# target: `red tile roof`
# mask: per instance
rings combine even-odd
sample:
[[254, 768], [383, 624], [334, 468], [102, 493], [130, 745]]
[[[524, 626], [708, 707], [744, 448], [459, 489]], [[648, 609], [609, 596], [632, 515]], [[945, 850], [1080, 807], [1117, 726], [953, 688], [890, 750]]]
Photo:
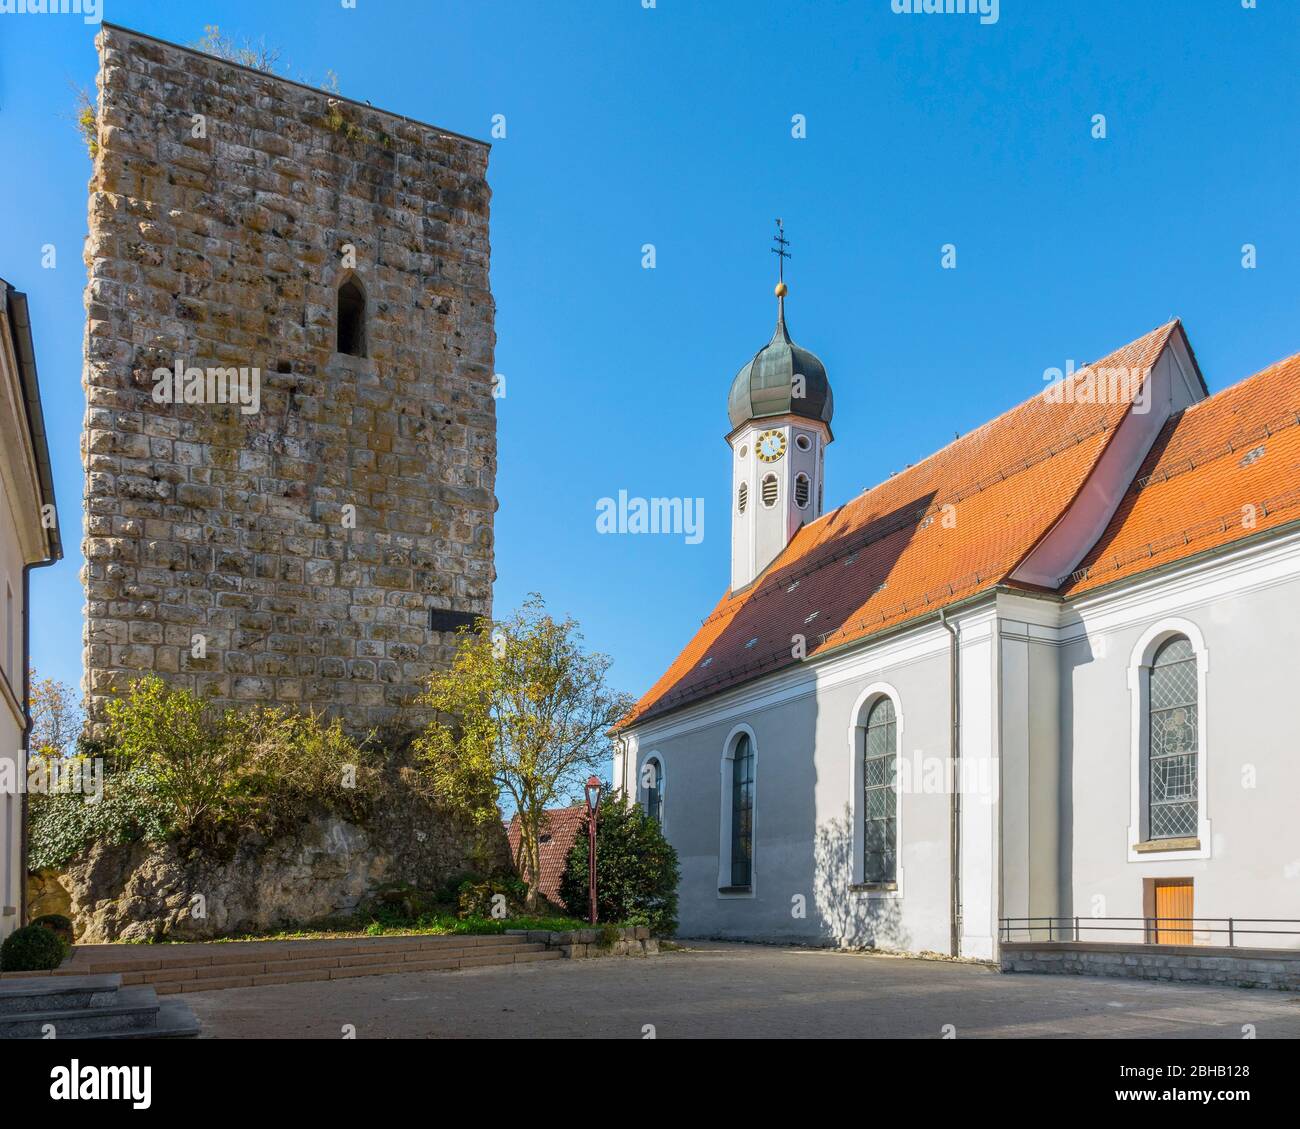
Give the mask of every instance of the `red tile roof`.
[[[560, 881], [564, 872], [568, 853], [586, 817], [585, 803], [575, 806], [558, 809], [548, 809], [539, 846], [540, 876], [539, 890], [550, 901], [562, 908], [563, 904], [559, 893]], [[521, 837], [517, 812], [506, 827], [512, 860], [516, 857]]]
[[[1129, 408], [1129, 399], [1103, 404], [1077, 402], [1068, 392], [1053, 401], [1039, 394], [803, 528], [754, 584], [738, 592], [726, 594], [673, 664], [619, 725], [626, 725], [796, 663], [792, 636], [804, 635], [809, 656], [909, 621], [1002, 582], [1071, 504]], [[1174, 320], [1076, 373], [1069, 379], [1075, 388], [1090, 377], [1089, 369], [1125, 368], [1146, 378], [1180, 324]]]
[[1166, 423], [1106, 530], [1061, 589], [1072, 596], [1300, 519], [1300, 357], [1298, 353], [1181, 412]]

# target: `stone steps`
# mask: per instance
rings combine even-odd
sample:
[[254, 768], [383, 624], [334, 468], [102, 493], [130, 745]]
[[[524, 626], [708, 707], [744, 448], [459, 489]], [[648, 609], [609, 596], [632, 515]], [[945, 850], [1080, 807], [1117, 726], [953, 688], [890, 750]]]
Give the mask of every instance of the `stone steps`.
[[64, 1010], [89, 1006], [96, 995], [116, 991], [122, 984], [122, 976], [110, 974], [59, 977], [37, 978], [27, 973], [12, 973], [0, 978], [0, 1023], [8, 1015], [36, 1010]]
[[117, 974], [125, 986], [150, 986], [159, 996], [230, 988], [344, 979], [365, 976], [456, 969], [562, 959], [563, 954], [521, 934], [498, 935], [381, 937], [344, 940], [201, 943], [150, 946], [98, 945], [78, 947], [69, 962], [49, 976], [53, 985], [67, 975]]
[[43, 1039], [47, 1037], [85, 1039], [185, 1038], [199, 1035], [199, 1023], [183, 1001], [160, 1001], [153, 986], [123, 987], [120, 973], [85, 977], [15, 978], [0, 983], [0, 1039]]

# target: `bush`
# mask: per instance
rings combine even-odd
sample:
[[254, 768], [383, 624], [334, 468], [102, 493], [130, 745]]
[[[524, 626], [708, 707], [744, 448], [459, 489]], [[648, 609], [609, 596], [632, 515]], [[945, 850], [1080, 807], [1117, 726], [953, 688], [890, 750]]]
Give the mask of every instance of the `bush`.
[[271, 831], [304, 816], [316, 804], [357, 816], [367, 807], [373, 791], [372, 755], [345, 734], [339, 719], [327, 724], [320, 718], [268, 707], [216, 713], [190, 691], [171, 688], [155, 675], [133, 683], [126, 696], [108, 703], [108, 746], [120, 763], [145, 775], [163, 808], [165, 829], [186, 838], [211, 836], [226, 829]]
[[29, 923], [34, 926], [40, 926], [52, 932], [62, 940], [66, 950], [70, 951], [73, 943], [73, 922], [63, 914], [52, 913], [39, 916]]
[[79, 755], [103, 758], [103, 796], [90, 803], [81, 794], [33, 793], [30, 799], [30, 868], [63, 867], [93, 841], [111, 844], [160, 840], [172, 835], [195, 844], [214, 844], [226, 834], [258, 831], [272, 836], [322, 806], [357, 821], [367, 813], [378, 790], [377, 755], [368, 742], [359, 744], [345, 733], [340, 722], [268, 707], [217, 712], [188, 690], [173, 689], [156, 675], [134, 682], [125, 695], [108, 702], [106, 733], [101, 741], [78, 740]]
[[[527, 884], [516, 875], [504, 875], [479, 880], [469, 879], [462, 883], [458, 895], [458, 917], [463, 918], [488, 918], [517, 915], [524, 911], [527, 894]], [[505, 914], [493, 914], [494, 905], [502, 904], [493, 900], [499, 896], [504, 897]]]
[[155, 841], [163, 839], [168, 829], [167, 807], [147, 769], [120, 770], [109, 760], [105, 767], [103, 797], [91, 803], [83, 795], [64, 793], [31, 793], [28, 799], [29, 836], [28, 866], [34, 870], [63, 867], [93, 841], [113, 845], [137, 841]]
[[[628, 804], [621, 792], [612, 792], [602, 800], [597, 825], [597, 915], [600, 922], [647, 926], [657, 936], [670, 936], [676, 931], [678, 864], [676, 852], [664, 838], [659, 824], [647, 816], [639, 804]], [[588, 918], [588, 832], [585, 818], [568, 856], [559, 891], [569, 913], [578, 918]]]
[[371, 917], [385, 925], [398, 925], [415, 921], [433, 909], [432, 901], [425, 893], [409, 883], [391, 882], [380, 886], [372, 895], [368, 907]]
[[248, 758], [243, 786], [253, 801], [251, 805], [264, 822], [284, 824], [303, 818], [319, 804], [353, 818], [366, 814], [375, 793], [374, 753], [347, 736], [338, 718], [328, 724], [315, 715], [293, 713], [267, 706], [226, 716], [227, 739], [245, 751]]
[[0, 971], [12, 972], [52, 970], [60, 966], [69, 949], [56, 933], [40, 925], [32, 924], [14, 931], [0, 946]]

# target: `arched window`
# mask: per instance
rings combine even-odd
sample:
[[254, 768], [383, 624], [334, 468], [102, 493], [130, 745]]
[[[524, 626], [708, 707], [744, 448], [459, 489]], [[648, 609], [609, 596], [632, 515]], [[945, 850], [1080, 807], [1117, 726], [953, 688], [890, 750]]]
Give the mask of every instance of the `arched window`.
[[644, 788], [646, 814], [662, 827], [664, 795], [662, 766], [657, 758], [651, 758], [644, 763], [642, 775]]
[[897, 741], [897, 727], [894, 703], [888, 696], [882, 696], [875, 702], [867, 716], [863, 747], [863, 837], [864, 855], [863, 882], [874, 884], [894, 883], [897, 873], [897, 851], [895, 769]]
[[366, 327], [366, 298], [364, 290], [355, 276], [349, 275], [339, 287], [337, 298], [337, 353], [364, 358], [367, 354]]
[[764, 507], [771, 508], [777, 504], [779, 492], [779, 484], [776, 474], [768, 474], [763, 479], [761, 485], [761, 499]]
[[752, 742], [748, 734], [742, 733], [737, 740], [731, 763], [731, 814], [730, 885], [734, 888], [750, 887], [752, 879], [753, 845], [754, 759]]
[[747, 483], [742, 482], [738, 489], [738, 512], [742, 514], [745, 512], [747, 506], [748, 490]]
[[1153, 657], [1149, 673], [1148, 815], [1150, 840], [1192, 837], [1198, 835], [1198, 665], [1194, 648], [1186, 636], [1176, 635], [1163, 642]]

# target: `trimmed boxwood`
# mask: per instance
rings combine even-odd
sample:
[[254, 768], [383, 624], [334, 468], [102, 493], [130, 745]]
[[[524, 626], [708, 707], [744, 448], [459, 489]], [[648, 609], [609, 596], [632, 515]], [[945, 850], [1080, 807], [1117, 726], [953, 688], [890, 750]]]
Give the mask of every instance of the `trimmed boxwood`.
[[0, 971], [13, 972], [53, 970], [61, 964], [68, 951], [67, 945], [55, 932], [41, 925], [32, 924], [14, 931], [0, 946]]
[[52, 932], [62, 940], [68, 949], [72, 947], [74, 933], [72, 921], [66, 916], [55, 912], [38, 916], [29, 923], [35, 926], [40, 926]]

